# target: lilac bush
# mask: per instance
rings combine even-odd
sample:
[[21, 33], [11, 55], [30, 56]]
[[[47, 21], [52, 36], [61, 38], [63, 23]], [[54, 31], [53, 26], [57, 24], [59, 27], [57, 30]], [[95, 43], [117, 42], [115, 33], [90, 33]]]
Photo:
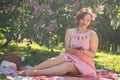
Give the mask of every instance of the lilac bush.
[[[2, 40], [3, 38], [6, 40], [5, 43], [0, 43], [0, 46], [6, 46], [10, 43], [9, 42], [14, 40], [14, 41], [19, 43], [25, 39], [31, 43], [33, 41], [40, 45], [40, 46], [44, 45], [48, 47], [48, 48], [52, 48], [57, 45], [61, 42], [64, 42], [64, 35], [67, 28], [71, 27], [75, 27], [74, 21], [74, 17], [76, 13], [77, 10], [83, 7], [88, 7], [92, 8], [97, 15], [95, 15], [94, 16], [93, 20], [96, 19], [93, 25], [91, 26], [95, 27], [100, 37], [100, 47], [101, 49], [105, 49], [107, 48], [112, 49], [109, 47], [112, 47], [116, 50], [118, 47], [120, 43], [119, 36], [120, 21], [119, 8], [119, 4], [120, 2], [115, 0], [13, 0], [15, 1], [7, 0], [3, 0], [1, 1], [0, 2], [0, 27], [0, 36]], [[111, 39], [111, 33], [114, 38]], [[110, 45], [111, 46], [106, 46], [106, 45]], [[115, 46], [112, 45], [115, 44]], [[106, 32], [107, 30], [107, 34]]]
[[[27, 32], [21, 32], [25, 35], [26, 33], [26, 37], [31, 41], [34, 41], [41, 45], [44, 45], [48, 47], [49, 48], [53, 48], [51, 47], [56, 45], [55, 44], [58, 40], [58, 36], [60, 35], [63, 40], [64, 36], [61, 36], [62, 35], [64, 35], [66, 28], [70, 27], [72, 26], [73, 28], [75, 24], [74, 23], [74, 16], [76, 11], [80, 8], [87, 5], [85, 4], [89, 4], [90, 1], [86, 1], [82, 0], [73, 1], [65, 0], [67, 1], [61, 0], [62, 1], [53, 0], [53, 2], [51, 1], [49, 1], [45, 3], [44, 4], [44, 0], [42, 4], [40, 1], [34, 0], [25, 0], [25, 7], [24, 7], [26, 12], [28, 12], [25, 17], [27, 18], [23, 18], [25, 22], [26, 26], [26, 28]], [[104, 7], [105, 6], [99, 3], [99, 5], [95, 5], [99, 8], [95, 8], [97, 12], [102, 12]], [[95, 14], [93, 19], [95, 19], [97, 15], [96, 16]], [[57, 37], [54, 36], [57, 35]], [[98, 10], [100, 11], [97, 11]], [[27, 30], [28, 29], [30, 30]]]
[[[51, 5], [49, 4], [39, 4], [39, 2], [34, 0], [26, 0], [25, 3], [25, 4], [24, 8], [26, 12], [28, 12], [23, 19], [24, 19], [23, 22], [24, 20], [24, 25], [27, 27], [21, 30], [22, 31], [22, 35], [25, 35], [27, 39], [31, 42], [34, 41], [39, 44], [41, 45], [45, 45], [49, 48], [51, 48], [52, 43], [50, 43], [55, 41], [55, 37], [54, 39], [50, 38], [55, 35], [54, 34], [57, 32], [58, 28], [57, 20], [54, 17], [54, 13], [51, 8]], [[28, 32], [23, 32], [22, 30], [27, 30], [27, 31]], [[30, 29], [28, 30], [26, 29]]]

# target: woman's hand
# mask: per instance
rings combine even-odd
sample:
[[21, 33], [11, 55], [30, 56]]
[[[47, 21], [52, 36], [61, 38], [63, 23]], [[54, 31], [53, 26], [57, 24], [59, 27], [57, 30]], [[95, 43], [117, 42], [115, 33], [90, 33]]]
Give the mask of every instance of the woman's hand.
[[74, 55], [84, 60], [84, 59], [88, 57], [85, 53], [86, 49], [80, 48], [75, 48], [74, 51]]
[[76, 47], [74, 50], [74, 54], [80, 54], [78, 55], [83, 54], [84, 54], [84, 49], [81, 47]]
[[85, 52], [88, 50], [81, 48], [71, 47], [73, 48], [69, 48], [68, 53], [72, 54], [83, 60], [85, 60], [90, 56], [87, 56]]
[[84, 57], [85, 55], [85, 49], [84, 49], [81, 47], [73, 47], [75, 46], [72, 47], [67, 49], [67, 52], [71, 54], [73, 54], [79, 57]]
[[68, 53], [75, 54], [79, 54], [83, 53], [84, 49], [80, 48], [72, 47], [73, 48], [69, 48], [67, 51]]

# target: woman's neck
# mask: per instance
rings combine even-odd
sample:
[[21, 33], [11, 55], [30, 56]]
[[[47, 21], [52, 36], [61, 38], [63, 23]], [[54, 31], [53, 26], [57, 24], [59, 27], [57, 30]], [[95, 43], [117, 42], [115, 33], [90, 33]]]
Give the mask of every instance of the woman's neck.
[[88, 28], [86, 28], [78, 27], [77, 30], [79, 33], [83, 33], [88, 31]]

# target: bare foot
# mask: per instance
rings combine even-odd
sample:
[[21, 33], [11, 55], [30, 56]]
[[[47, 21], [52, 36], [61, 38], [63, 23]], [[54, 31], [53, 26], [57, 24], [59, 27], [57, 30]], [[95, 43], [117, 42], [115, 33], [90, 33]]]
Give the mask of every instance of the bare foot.
[[18, 71], [18, 76], [26, 76], [26, 71], [28, 70], [21, 70], [23, 71]]
[[39, 70], [28, 70], [24, 73], [26, 73], [26, 75], [30, 76], [34, 76], [39, 75]]

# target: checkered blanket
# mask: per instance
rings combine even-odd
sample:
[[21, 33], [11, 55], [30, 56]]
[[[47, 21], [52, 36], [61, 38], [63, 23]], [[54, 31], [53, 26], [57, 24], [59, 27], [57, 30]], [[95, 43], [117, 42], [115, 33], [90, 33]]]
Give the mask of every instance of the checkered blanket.
[[17, 76], [13, 78], [14, 77], [7, 76], [8, 80], [120, 80], [120, 74], [118, 74], [115, 72], [111, 70], [99, 69], [95, 72], [97, 72], [97, 75], [95, 76], [84, 76], [80, 75], [76, 76], [67, 76], [69, 75], [63, 76], [28, 76], [24, 77], [20, 76]]

